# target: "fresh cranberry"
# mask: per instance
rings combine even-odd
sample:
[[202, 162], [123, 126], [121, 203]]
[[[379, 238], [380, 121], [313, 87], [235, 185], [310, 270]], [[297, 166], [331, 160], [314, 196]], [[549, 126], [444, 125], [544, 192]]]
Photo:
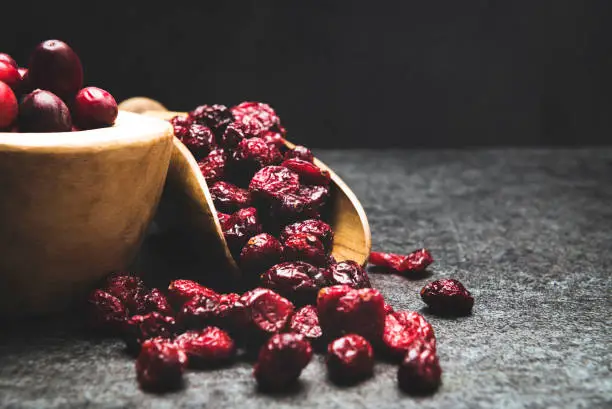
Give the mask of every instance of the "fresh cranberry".
[[161, 314], [169, 316], [173, 316], [174, 312], [172, 308], [165, 295], [158, 289], [154, 288], [144, 295], [143, 299], [145, 306], [147, 312], [158, 312]]
[[198, 161], [199, 168], [208, 184], [212, 184], [218, 181], [224, 177], [225, 172], [225, 168], [227, 160], [227, 156], [223, 149], [218, 148], [211, 151], [205, 158]]
[[261, 286], [272, 289], [287, 298], [300, 305], [312, 303], [315, 301], [319, 290], [328, 284], [322, 271], [318, 268], [305, 262], [297, 261], [285, 262], [272, 267], [261, 276]]
[[245, 101], [231, 108], [232, 113], [236, 121], [243, 122], [251, 118], [256, 118], [262, 125], [265, 130], [279, 130], [280, 120], [270, 105], [259, 102], [253, 102]]
[[74, 51], [64, 42], [57, 40], [48, 40], [37, 46], [30, 56], [28, 77], [32, 87], [49, 91], [53, 93], [66, 101], [71, 100], [83, 86], [83, 71], [80, 59]]
[[191, 280], [180, 279], [178, 280], [171, 281], [168, 288], [168, 297], [171, 303], [176, 307], [181, 307], [188, 301], [197, 296], [216, 297], [220, 296], [213, 290], [204, 286], [203, 286], [196, 282]]
[[331, 227], [326, 223], [320, 220], [314, 219], [308, 219], [285, 226], [281, 233], [280, 239], [284, 241], [291, 235], [302, 233], [310, 234], [316, 236], [323, 244], [326, 250], [330, 252], [333, 241], [333, 232]]
[[302, 260], [317, 266], [325, 266], [327, 259], [327, 255], [324, 246], [317, 236], [306, 233], [298, 233], [289, 236], [283, 241], [284, 249], [284, 259], [288, 261], [293, 261]]
[[400, 359], [404, 356], [415, 342], [427, 342], [435, 351], [436, 345], [436, 341], [434, 331], [432, 327], [425, 319], [425, 318], [416, 312], [403, 311], [387, 314], [385, 321], [385, 325], [382, 339], [385, 350], [390, 357]]
[[419, 249], [407, 255], [402, 255], [393, 253], [371, 252], [369, 259], [369, 263], [378, 266], [383, 267], [398, 273], [416, 273], [424, 271], [434, 260], [430, 252], [426, 249]]
[[150, 338], [160, 337], [167, 338], [172, 338], [177, 330], [176, 322], [173, 317], [163, 315], [157, 312], [153, 312], [143, 315], [135, 315], [129, 318], [125, 323], [123, 330], [123, 337], [130, 352], [137, 352], [144, 341]]
[[302, 371], [312, 359], [312, 348], [309, 342], [305, 339], [303, 335], [294, 333], [274, 334], [260, 350], [257, 362], [254, 368], [254, 376], [259, 386], [262, 390], [273, 391], [281, 390], [296, 382]]
[[249, 118], [243, 122], [236, 121], [228, 125], [223, 134], [220, 142], [223, 147], [227, 149], [235, 149], [241, 140], [256, 137], [261, 137], [263, 130], [261, 123], [257, 120]]
[[0, 130], [10, 127], [15, 121], [17, 117], [18, 113], [18, 103], [15, 95], [11, 88], [5, 83], [0, 81]]
[[8, 54], [4, 53], [0, 53], [0, 62], [3, 62], [8, 64], [16, 68], [18, 68], [18, 65], [16, 61]]
[[91, 293], [88, 299], [89, 309], [89, 317], [88, 324], [94, 329], [103, 332], [116, 333], [121, 330], [126, 318], [126, 309], [119, 299], [105, 291], [98, 289]]
[[271, 290], [266, 288], [256, 288], [243, 294], [240, 300], [247, 310], [249, 315], [249, 327], [245, 330], [255, 337], [260, 339], [282, 331], [287, 325], [294, 311], [294, 306], [290, 301]]
[[297, 311], [292, 317], [289, 326], [290, 331], [301, 334], [314, 345], [320, 344], [323, 338], [323, 333], [319, 323], [317, 309], [312, 305], [306, 305]]
[[189, 112], [189, 116], [193, 121], [206, 126], [213, 130], [216, 135], [220, 137], [225, 129], [234, 119], [230, 110], [225, 105], [202, 105]]
[[371, 376], [373, 372], [374, 360], [373, 350], [369, 342], [361, 336], [356, 334], [348, 334], [331, 342], [328, 347], [328, 353], [326, 362], [330, 379], [337, 383], [345, 384], [349, 384], [357, 382]]
[[371, 285], [367, 272], [358, 264], [354, 261], [349, 260], [329, 265], [326, 270], [326, 276], [332, 285], [341, 284], [345, 284], [350, 286], [353, 288], [369, 288]]
[[162, 339], [152, 339], [144, 342], [136, 361], [136, 370], [138, 382], [143, 389], [159, 392], [176, 389], [182, 387], [182, 376], [188, 364], [188, 358], [185, 352], [179, 347], [170, 341]]
[[142, 280], [138, 277], [125, 274], [116, 274], [109, 277], [106, 282], [106, 291], [118, 298], [126, 307], [130, 315], [145, 314], [147, 311], [144, 298], [148, 291]]
[[268, 166], [259, 170], [253, 177], [249, 185], [249, 190], [254, 196], [269, 199], [284, 194], [297, 192], [299, 188], [299, 176], [293, 172], [284, 167], [276, 166]]
[[211, 129], [198, 123], [192, 123], [186, 130], [179, 128], [179, 133], [177, 133], [175, 127], [175, 135], [189, 150], [196, 159], [199, 160], [207, 156], [216, 146], [215, 137]]
[[409, 349], [399, 368], [397, 376], [399, 387], [405, 392], [411, 394], [429, 394], [435, 391], [440, 386], [442, 372], [436, 352], [426, 342], [415, 342]]
[[285, 160], [295, 158], [300, 159], [304, 161], [312, 163], [314, 161], [314, 157], [310, 149], [300, 145], [296, 145], [294, 149], [287, 151], [284, 156]]
[[220, 306], [219, 296], [197, 295], [185, 303], [180, 310], [177, 316], [178, 323], [182, 328], [191, 329], [202, 329], [213, 324], [219, 313], [219, 304]]
[[228, 333], [217, 327], [208, 327], [200, 331], [188, 331], [178, 336], [175, 340], [176, 345], [183, 350], [184, 350], [188, 357], [189, 365], [196, 368], [216, 366], [224, 363], [230, 360], [235, 354], [235, 346], [234, 342]]
[[17, 68], [10, 64], [9, 63], [0, 61], [0, 80], [11, 88], [15, 94], [20, 94], [22, 78]]
[[95, 87], [87, 87], [80, 90], [77, 94], [73, 105], [74, 122], [82, 129], [90, 129], [104, 127], [113, 125], [118, 114], [118, 109], [116, 101], [110, 93], [102, 89]]
[[272, 145], [278, 149], [282, 152], [285, 148], [285, 140], [282, 134], [278, 132], [272, 131], [264, 131], [261, 136], [268, 145]]
[[217, 211], [216, 214], [220, 224], [222, 230], [225, 230], [225, 227], [231, 216], [228, 214], [220, 212]]
[[251, 204], [251, 199], [249, 191], [241, 188], [230, 183], [222, 181], [219, 181], [209, 187], [209, 191], [216, 209], [223, 212], [233, 212], [239, 209], [247, 207]]
[[420, 293], [422, 300], [428, 305], [432, 312], [441, 315], [456, 316], [469, 315], [473, 309], [474, 299], [470, 292], [466, 289], [462, 283], [454, 279], [441, 279], [430, 283], [423, 287]]
[[241, 268], [244, 272], [254, 274], [259, 274], [281, 261], [283, 251], [283, 247], [277, 239], [268, 233], [262, 233], [255, 236], [251, 237], [241, 251], [239, 262]]
[[284, 166], [298, 174], [300, 178], [300, 182], [304, 184], [315, 185], [321, 185], [325, 186], [329, 184], [331, 179], [329, 171], [320, 168], [314, 164], [297, 158], [290, 158], [282, 162], [281, 166]]
[[231, 215], [225, 226], [224, 234], [229, 246], [233, 249], [241, 250], [250, 237], [254, 236], [262, 232], [262, 227], [256, 209], [252, 207], [241, 209]]
[[63, 101], [51, 92], [38, 89], [29, 94], [24, 98], [19, 107], [18, 123], [19, 127], [22, 132], [69, 132], [72, 126], [72, 122], [69, 110]]

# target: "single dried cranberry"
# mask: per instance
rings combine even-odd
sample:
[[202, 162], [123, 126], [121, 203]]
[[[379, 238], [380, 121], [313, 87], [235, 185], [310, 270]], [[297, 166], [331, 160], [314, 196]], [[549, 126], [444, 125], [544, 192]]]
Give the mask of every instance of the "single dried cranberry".
[[323, 338], [322, 337], [323, 333], [320, 326], [316, 308], [312, 305], [306, 305], [297, 311], [292, 317], [289, 326], [290, 331], [301, 334], [313, 344], [320, 344]]
[[197, 160], [206, 157], [216, 146], [215, 137], [211, 129], [198, 123], [192, 123], [187, 129], [188, 133], [183, 134], [181, 129], [181, 134], [177, 134], [175, 128], [175, 135], [189, 150]]
[[172, 308], [165, 295], [159, 290], [159, 289], [155, 288], [150, 291], [144, 295], [144, 301], [145, 307], [147, 312], [158, 312], [164, 315], [173, 316], [174, 312]]
[[87, 87], [80, 90], [76, 95], [72, 109], [75, 124], [81, 129], [91, 129], [109, 126], [113, 125], [118, 114], [118, 106], [113, 96], [108, 91], [95, 87]]
[[323, 244], [327, 251], [331, 251], [333, 240], [333, 232], [331, 227], [326, 223], [320, 220], [314, 219], [308, 219], [285, 226], [281, 233], [280, 240], [285, 241], [288, 236], [300, 233], [307, 233], [316, 236]]
[[299, 188], [299, 176], [295, 173], [284, 167], [276, 166], [268, 166], [259, 170], [253, 177], [249, 185], [249, 190], [254, 196], [268, 199], [284, 194], [297, 192]]
[[19, 94], [22, 87], [21, 88], [22, 79], [17, 68], [10, 64], [6, 62], [0, 61], [0, 81], [3, 82], [11, 88], [15, 94]]
[[217, 217], [221, 226], [222, 230], [224, 230], [227, 222], [228, 222], [231, 216], [228, 214], [220, 212], [216, 212]]
[[249, 206], [251, 202], [250, 194], [248, 190], [239, 187], [227, 182], [219, 181], [208, 188], [212, 198], [216, 209], [223, 212], [233, 212], [239, 209], [244, 208]]
[[231, 108], [232, 113], [236, 121], [243, 122], [247, 120], [247, 118], [256, 118], [262, 125], [265, 130], [279, 130], [280, 120], [273, 109], [267, 104], [259, 102], [253, 102], [245, 101]]
[[425, 319], [425, 318], [416, 312], [403, 311], [387, 314], [385, 321], [384, 331], [382, 339], [385, 350], [390, 357], [400, 359], [404, 356], [415, 342], [427, 342], [435, 351], [436, 345], [436, 341], [434, 331], [432, 327]]
[[162, 339], [151, 339], [144, 342], [136, 361], [136, 370], [138, 382], [143, 389], [154, 391], [163, 391], [172, 390], [178, 388], [182, 385], [182, 376], [188, 363], [188, 357], [182, 349], [170, 341]]
[[130, 315], [145, 314], [147, 311], [145, 304], [144, 297], [147, 293], [147, 289], [143, 281], [138, 277], [125, 274], [116, 274], [110, 276], [106, 282], [106, 291], [118, 298], [126, 307]]
[[232, 154], [230, 163], [232, 174], [235, 178], [243, 179], [246, 178], [250, 179], [260, 168], [267, 166], [277, 164], [281, 155], [277, 148], [270, 146], [261, 138], [255, 137], [256, 138], [244, 139], [239, 142]]
[[[14, 123], [17, 118], [18, 114], [18, 102], [16, 97], [14, 93], [10, 87], [5, 83], [0, 81], [0, 130], [11, 127], [10, 126]], [[297, 180], [297, 174], [296, 177]]]
[[175, 116], [168, 121], [173, 125], [174, 134], [180, 141], [189, 135], [189, 129], [193, 122], [188, 116]]
[[240, 301], [247, 309], [249, 316], [249, 328], [246, 330], [256, 337], [259, 338], [272, 335], [281, 331], [285, 328], [293, 313], [294, 307], [290, 301], [271, 290], [266, 288], [256, 288], [242, 295]]
[[240, 295], [235, 293], [229, 293], [227, 294], [222, 294], [219, 298], [219, 304], [217, 309], [217, 313], [213, 320], [213, 324], [220, 327], [233, 335], [241, 335], [249, 323], [249, 315], [246, 306], [242, 303]]
[[230, 110], [225, 105], [202, 105], [189, 112], [189, 116], [193, 121], [206, 126], [213, 130], [220, 137], [227, 126], [227, 125], [231, 123], [234, 119]]
[[330, 194], [328, 186], [321, 186], [311, 185], [309, 186], [301, 186], [296, 194], [306, 203], [310, 206], [314, 208], [321, 208], [326, 202]]
[[320, 217], [320, 208], [324, 205], [329, 193], [328, 187], [318, 186], [301, 186], [297, 193], [281, 195], [273, 199], [270, 212], [272, 217], [284, 222], [293, 222], [306, 219], [316, 219]]
[[328, 284], [322, 271], [318, 268], [305, 262], [297, 261], [285, 262], [272, 267], [261, 276], [261, 285], [275, 291], [299, 305], [313, 303], [316, 299], [319, 290]]
[[284, 156], [285, 159], [290, 159], [295, 158], [300, 159], [304, 161], [312, 163], [314, 159], [314, 157], [312, 153], [309, 149], [305, 147], [300, 145], [296, 145], [293, 149], [287, 151]]
[[252, 207], [241, 209], [232, 214], [230, 218], [225, 225], [224, 234], [230, 248], [240, 251], [250, 237], [254, 236], [262, 232], [262, 227], [256, 209]]
[[116, 297], [102, 290], [98, 289], [92, 292], [88, 298], [89, 316], [88, 323], [93, 329], [104, 332], [115, 333], [122, 329], [123, 324], [126, 319], [126, 309], [120, 300]]
[[125, 322], [123, 336], [129, 351], [134, 352], [138, 351], [142, 343], [149, 338], [161, 337], [166, 338], [173, 338], [177, 328], [175, 318], [163, 315], [157, 312], [152, 312], [145, 315], [135, 315], [131, 317]]
[[234, 342], [228, 333], [217, 327], [208, 327], [200, 331], [188, 331], [178, 336], [175, 340], [176, 345], [183, 350], [184, 350], [188, 357], [189, 365], [195, 368], [210, 367], [225, 363], [231, 359], [235, 353], [235, 346]]
[[224, 177], [227, 157], [223, 149], [213, 149], [205, 158], [198, 161], [198, 165], [203, 176], [208, 184], [212, 184], [217, 181]]
[[168, 297], [171, 303], [176, 307], [181, 307], [188, 301], [197, 296], [206, 296], [212, 298], [220, 296], [213, 290], [203, 286], [196, 282], [191, 280], [180, 279], [178, 280], [171, 281], [168, 288]]
[[269, 145], [275, 146], [279, 151], [283, 151], [285, 148], [285, 140], [280, 132], [270, 131], [264, 131], [261, 135], [265, 142]]
[[311, 185], [321, 185], [325, 186], [329, 184], [331, 179], [329, 171], [320, 168], [314, 164], [297, 158], [290, 158], [282, 162], [281, 166], [284, 166], [298, 174], [301, 183]]
[[244, 272], [258, 275], [272, 266], [280, 262], [283, 252], [283, 247], [277, 239], [268, 233], [262, 233], [255, 236], [251, 237], [241, 251], [239, 262], [241, 268]]
[[254, 367], [254, 376], [259, 386], [263, 390], [272, 391], [281, 390], [296, 382], [302, 371], [312, 359], [312, 348], [309, 342], [305, 339], [303, 335], [294, 333], [275, 334], [264, 344], [260, 350], [257, 362]]
[[21, 132], [67, 132], [71, 131], [72, 125], [72, 119], [68, 108], [64, 102], [56, 95], [48, 91], [37, 89], [24, 97], [19, 106], [18, 123]]
[[426, 342], [415, 342], [409, 349], [398, 370], [397, 378], [399, 387], [405, 392], [411, 394], [429, 394], [433, 392], [440, 386], [442, 372], [436, 352]]
[[16, 68], [18, 68], [18, 65], [16, 61], [8, 54], [4, 53], [0, 53], [0, 62], [4, 62]]
[[344, 384], [350, 384], [362, 380], [371, 376], [373, 372], [374, 360], [373, 350], [369, 342], [361, 336], [356, 334], [348, 334], [331, 342], [328, 347], [328, 353], [326, 361], [329, 376], [334, 382]]
[[386, 268], [399, 273], [415, 273], [424, 271], [434, 260], [431, 254], [428, 250], [423, 248], [415, 251], [407, 255], [402, 255], [393, 253], [371, 252], [369, 259], [369, 263], [378, 266]]
[[386, 303], [385, 304], [384, 309], [385, 307], [385, 312], [387, 315], [391, 314], [395, 312], [393, 307], [390, 305]]
[[325, 266], [327, 259], [327, 255], [324, 246], [317, 236], [306, 233], [298, 233], [288, 236], [284, 241], [284, 259], [288, 261], [296, 261], [301, 260], [317, 266]]
[[258, 120], [249, 118], [243, 122], [236, 121], [228, 125], [223, 134], [220, 142], [223, 147], [227, 149], [233, 149], [244, 139], [262, 136], [263, 128], [261, 124]]
[[454, 279], [441, 279], [430, 283], [423, 287], [420, 293], [422, 300], [428, 305], [432, 312], [441, 315], [455, 316], [468, 315], [471, 313], [474, 303], [474, 299], [470, 292], [466, 289], [462, 283]]
[[326, 270], [326, 276], [332, 285], [345, 284], [350, 286], [353, 288], [369, 288], [371, 285], [367, 272], [358, 264], [354, 261], [349, 260], [329, 265]]
[[320, 324], [327, 320], [327, 326], [329, 327], [333, 326], [333, 315], [338, 303], [339, 299], [352, 290], [351, 286], [345, 285], [336, 285], [323, 288], [318, 292], [316, 303]]
[[83, 71], [81, 62], [77, 54], [66, 43], [56, 40], [48, 40], [38, 45], [31, 54], [28, 66], [29, 70], [28, 75], [32, 87], [47, 90], [60, 97], [65, 101], [71, 100], [83, 86]]
[[212, 325], [219, 313], [219, 296], [196, 295], [182, 306], [177, 316], [178, 323], [182, 328], [189, 329], [202, 329], [210, 325]]

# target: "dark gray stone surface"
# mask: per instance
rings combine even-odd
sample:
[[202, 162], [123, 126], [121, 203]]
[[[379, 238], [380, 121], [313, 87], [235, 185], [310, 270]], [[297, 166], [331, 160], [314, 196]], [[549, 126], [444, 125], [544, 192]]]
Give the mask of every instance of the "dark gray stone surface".
[[430, 247], [436, 259], [430, 278], [411, 280], [397, 276], [372, 274], [372, 280], [394, 307], [421, 310], [423, 306], [416, 293], [429, 280], [451, 276], [462, 280], [477, 298], [473, 315], [462, 319], [442, 319], [427, 315], [438, 335], [440, 360], [444, 371], [443, 386], [433, 397], [412, 398], [398, 392], [395, 382], [396, 369], [388, 364], [377, 364], [375, 377], [353, 388], [339, 388], [326, 381], [320, 356], [304, 371], [299, 391], [275, 398], [256, 393], [249, 363], [243, 363], [215, 372], [188, 372], [186, 390], [163, 396], [144, 394], [136, 386], [133, 360], [122, 353], [122, 343], [112, 340], [92, 341], [72, 331], [70, 326], [53, 322], [38, 322], [28, 330], [3, 329], [0, 344], [0, 406], [15, 408], [121, 407], [266, 408], [272, 407], [351, 408], [485, 408], [612, 407], [612, 318], [612, 285], [609, 273], [612, 266], [612, 149], [592, 150], [548, 150], [351, 152], [325, 151], [316, 153], [343, 176], [364, 204], [372, 226], [374, 249], [403, 252], [422, 246]]

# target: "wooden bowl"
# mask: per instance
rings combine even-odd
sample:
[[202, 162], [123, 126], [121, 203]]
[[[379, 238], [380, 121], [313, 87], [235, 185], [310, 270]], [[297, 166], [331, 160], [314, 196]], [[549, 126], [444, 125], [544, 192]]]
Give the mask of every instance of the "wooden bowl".
[[147, 227], [155, 214], [165, 181], [172, 150], [173, 129], [166, 121], [121, 111], [115, 125], [109, 128], [63, 133], [0, 133], [0, 261], [0, 317], [48, 314], [63, 309], [75, 299], [84, 296], [99, 279], [111, 272], [126, 269], [138, 250]]

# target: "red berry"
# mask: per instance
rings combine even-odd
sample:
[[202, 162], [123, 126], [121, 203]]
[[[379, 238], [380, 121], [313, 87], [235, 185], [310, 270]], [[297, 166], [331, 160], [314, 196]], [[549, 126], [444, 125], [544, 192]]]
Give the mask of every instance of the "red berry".
[[195, 122], [205, 126], [214, 131], [216, 135], [220, 137], [225, 129], [234, 119], [230, 110], [225, 105], [202, 105], [189, 112], [189, 117]]
[[254, 119], [249, 119], [243, 122], [237, 121], [229, 124], [223, 133], [221, 140], [221, 145], [227, 149], [235, 149], [241, 140], [256, 137], [260, 137], [263, 131], [263, 127], [259, 121]]
[[268, 336], [280, 332], [285, 328], [293, 313], [294, 307], [290, 301], [269, 289], [263, 288], [257, 288], [246, 293], [241, 297], [240, 301], [247, 309], [249, 317], [249, 326], [248, 330], [257, 338]]
[[236, 121], [243, 122], [250, 118], [254, 118], [258, 120], [266, 130], [279, 130], [280, 120], [273, 109], [267, 104], [259, 102], [253, 102], [245, 101], [238, 105], [231, 108], [232, 113]]
[[7, 62], [0, 61], [0, 81], [3, 82], [11, 88], [15, 94], [19, 94], [21, 89], [22, 78], [18, 71], [17, 67], [14, 66]]
[[72, 99], [83, 86], [83, 71], [80, 59], [74, 51], [64, 42], [57, 40], [48, 40], [37, 46], [31, 55], [28, 66], [28, 78], [32, 87], [49, 91], [53, 93], [66, 101]]
[[198, 123], [193, 123], [185, 128], [175, 127], [175, 135], [189, 150], [196, 159], [199, 160], [207, 156], [216, 146], [215, 137], [211, 129]]
[[397, 376], [399, 387], [405, 392], [412, 394], [429, 394], [433, 392], [440, 386], [442, 372], [436, 352], [427, 343], [421, 342], [415, 342], [409, 349], [399, 368]]
[[332, 285], [343, 284], [349, 285], [353, 288], [369, 288], [371, 285], [367, 272], [358, 264], [354, 261], [349, 260], [331, 264], [327, 268], [325, 273], [327, 278]]
[[327, 255], [324, 246], [317, 236], [306, 233], [298, 233], [286, 237], [283, 243], [284, 247], [284, 259], [288, 261], [304, 261], [317, 266], [325, 266], [327, 259]]
[[147, 289], [143, 282], [139, 277], [123, 274], [117, 274], [109, 277], [106, 282], [106, 291], [118, 298], [126, 307], [130, 315], [143, 314], [147, 312], [144, 298], [147, 293]]
[[188, 362], [188, 357], [182, 349], [170, 341], [161, 339], [152, 339], [144, 342], [136, 361], [136, 370], [138, 382], [143, 389], [154, 391], [165, 391], [179, 388], [182, 384], [182, 377]]
[[387, 315], [385, 319], [385, 325], [382, 339], [385, 350], [391, 358], [401, 359], [415, 342], [425, 342], [435, 350], [436, 346], [436, 341], [434, 331], [432, 327], [425, 319], [425, 318], [416, 312], [403, 311], [399, 311]]
[[177, 280], [171, 281], [168, 288], [168, 297], [170, 301], [174, 306], [181, 307], [188, 301], [197, 296], [218, 297], [220, 296], [212, 289], [205, 287], [194, 281], [190, 280], [181, 279]]
[[134, 352], [138, 351], [141, 345], [145, 340], [156, 337], [169, 338], [173, 338], [177, 328], [175, 318], [163, 315], [157, 312], [152, 312], [144, 315], [135, 315], [129, 318], [125, 323], [123, 330], [123, 337], [129, 351]]
[[15, 95], [12, 89], [5, 83], [0, 81], [0, 130], [5, 128], [9, 128], [15, 121], [17, 117], [18, 113], [18, 103]]
[[474, 302], [474, 299], [470, 292], [464, 287], [462, 283], [454, 279], [441, 279], [430, 283], [423, 287], [420, 293], [422, 299], [428, 305], [432, 312], [440, 315], [457, 316], [468, 315], [471, 313]]
[[308, 340], [313, 344], [317, 344], [321, 342], [323, 333], [320, 326], [316, 308], [312, 305], [306, 305], [297, 311], [292, 317], [289, 326], [290, 331], [303, 335]]
[[395, 312], [393, 307], [390, 305], [386, 303], [385, 304], [384, 309], [385, 307], [385, 312], [387, 315], [391, 314]]
[[95, 87], [87, 87], [80, 90], [77, 94], [73, 105], [74, 122], [82, 129], [91, 129], [104, 127], [113, 125], [118, 114], [118, 109], [116, 101], [110, 93], [102, 89]]
[[312, 163], [314, 159], [312, 152], [307, 148], [298, 144], [294, 149], [287, 151], [284, 156], [285, 160], [289, 159], [294, 158], [300, 159], [304, 161]]
[[280, 132], [270, 131], [264, 131], [261, 136], [267, 144], [275, 147], [281, 151], [285, 149], [285, 141], [282, 134]]
[[223, 149], [214, 149], [203, 159], [201, 159], [198, 163], [200, 170], [206, 181], [209, 185], [215, 182], [220, 180], [224, 176], [227, 157]]
[[243, 179], [247, 177], [250, 179], [257, 171], [263, 167], [278, 164], [280, 161], [281, 155], [277, 148], [270, 146], [261, 138], [256, 137], [248, 139], [244, 139], [239, 142], [232, 154], [230, 164], [232, 172], [235, 178]]
[[213, 321], [214, 325], [218, 326], [234, 335], [241, 335], [249, 323], [249, 315], [246, 307], [241, 300], [241, 296], [235, 293], [230, 293], [226, 294], [222, 294], [219, 298], [219, 303], [216, 316]]
[[72, 127], [72, 122], [69, 110], [65, 104], [59, 97], [48, 91], [38, 89], [27, 95], [22, 101], [19, 107], [18, 124], [21, 132], [70, 132]]
[[225, 227], [231, 216], [228, 214], [227, 214], [220, 212], [216, 212], [217, 217], [219, 221], [222, 230], [225, 230], [226, 227]]
[[126, 318], [126, 309], [120, 300], [114, 296], [102, 290], [98, 289], [91, 293], [88, 299], [89, 309], [89, 318], [88, 323], [93, 329], [104, 332], [115, 333], [121, 330]]
[[297, 261], [285, 262], [272, 267], [261, 276], [261, 286], [272, 289], [287, 298], [300, 305], [312, 303], [315, 301], [319, 290], [327, 285], [327, 281], [322, 271], [318, 268], [305, 262]]
[[260, 274], [281, 261], [283, 251], [283, 247], [279, 241], [274, 237], [267, 233], [262, 233], [255, 236], [251, 237], [241, 251], [239, 263], [242, 270], [258, 277]]
[[236, 251], [240, 251], [250, 237], [254, 236], [262, 232], [262, 227], [256, 209], [252, 207], [241, 209], [232, 214], [230, 218], [225, 225], [224, 234], [230, 248]]
[[320, 210], [329, 196], [329, 188], [322, 186], [302, 186], [296, 193], [280, 195], [274, 198], [271, 207], [271, 212], [272, 218], [276, 218], [280, 221], [285, 222], [294, 222], [300, 220], [320, 218]]
[[281, 233], [280, 240], [285, 241], [288, 236], [300, 233], [307, 233], [316, 236], [323, 244], [327, 251], [331, 251], [333, 240], [333, 232], [331, 227], [326, 223], [320, 220], [314, 219], [308, 219], [285, 226]]
[[18, 68], [18, 66], [15, 60], [8, 54], [4, 53], [0, 53], [0, 62], [3, 62], [8, 64], [16, 68]]
[[248, 190], [239, 187], [227, 182], [219, 181], [209, 187], [209, 191], [213, 200], [216, 209], [223, 212], [234, 212], [242, 208], [248, 207], [251, 203], [251, 198]]
[[172, 308], [165, 295], [158, 289], [154, 288], [144, 295], [143, 300], [145, 306], [146, 312], [158, 312], [161, 314], [169, 316], [173, 316], [174, 312]]
[[253, 177], [249, 185], [249, 189], [254, 196], [260, 197], [268, 199], [284, 194], [297, 192], [299, 188], [299, 178], [297, 174], [283, 167], [277, 166], [268, 166], [259, 170]]
[[235, 347], [234, 342], [228, 333], [217, 327], [208, 327], [200, 331], [189, 331], [178, 336], [175, 340], [176, 345], [183, 350], [184, 350], [188, 357], [189, 365], [196, 368], [216, 366], [230, 360], [235, 355]]
[[175, 136], [180, 139], [181, 139], [187, 136], [189, 132], [189, 128], [193, 123], [192, 119], [187, 116], [175, 116], [169, 120], [173, 127]]
[[331, 179], [328, 171], [320, 168], [314, 164], [297, 158], [290, 158], [282, 162], [281, 166], [284, 166], [298, 174], [301, 183], [311, 185], [323, 185], [325, 186], [329, 184]]
[[348, 334], [331, 342], [328, 347], [328, 353], [326, 362], [330, 378], [335, 382], [345, 384], [355, 383], [371, 376], [373, 372], [374, 360], [374, 356], [372, 348], [369, 342], [361, 336], [354, 334]]
[[391, 253], [371, 252], [369, 259], [369, 263], [378, 266], [383, 267], [398, 273], [415, 273], [424, 271], [434, 260], [430, 252], [426, 249], [419, 249], [407, 255], [402, 255]]
[[215, 295], [211, 297], [206, 295], [197, 295], [185, 303], [180, 310], [177, 316], [177, 320], [182, 328], [191, 329], [202, 329], [213, 324], [219, 313], [219, 296]]
[[254, 376], [260, 388], [264, 390], [273, 391], [284, 389], [297, 381], [302, 371], [308, 364], [312, 358], [312, 348], [309, 342], [300, 334], [290, 333], [274, 334], [260, 350], [257, 362], [254, 368]]
[[327, 320], [328, 327], [332, 327], [334, 325], [333, 320], [334, 311], [336, 310], [339, 299], [352, 290], [351, 286], [345, 285], [335, 285], [323, 288], [318, 293], [316, 303], [320, 324]]

